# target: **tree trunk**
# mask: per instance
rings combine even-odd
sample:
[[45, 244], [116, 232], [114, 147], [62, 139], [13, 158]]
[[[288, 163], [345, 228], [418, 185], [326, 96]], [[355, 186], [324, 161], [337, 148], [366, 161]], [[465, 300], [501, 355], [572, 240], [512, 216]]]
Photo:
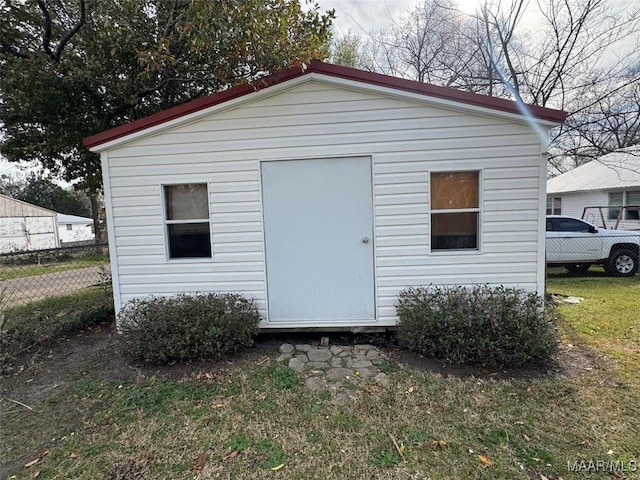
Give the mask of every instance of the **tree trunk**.
[[95, 236], [95, 243], [98, 244], [103, 242], [103, 237], [102, 226], [100, 222], [100, 215], [99, 208], [98, 196], [97, 192], [90, 192], [89, 196], [91, 204], [91, 209], [94, 228]]

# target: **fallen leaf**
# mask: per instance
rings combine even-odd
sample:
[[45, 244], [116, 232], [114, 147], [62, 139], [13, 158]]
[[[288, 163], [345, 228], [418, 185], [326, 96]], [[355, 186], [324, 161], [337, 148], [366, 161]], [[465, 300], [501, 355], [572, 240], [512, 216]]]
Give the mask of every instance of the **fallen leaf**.
[[474, 450], [470, 448], [468, 450], [469, 454], [474, 454]]
[[436, 406], [435, 408], [437, 411], [441, 413], [444, 412], [445, 408], [444, 406]]
[[192, 471], [201, 471], [204, 467], [205, 466], [209, 456], [208, 453], [204, 452], [198, 455], [194, 461], [194, 464], [192, 468]]
[[389, 433], [388, 434], [392, 441], [401, 458], [404, 458], [405, 447], [403, 443], [398, 444], [398, 443], [393, 436]]
[[489, 458], [483, 455], [478, 455], [479, 460], [483, 463], [488, 466], [491, 466], [493, 463], [493, 461]]
[[585, 439], [586, 440], [584, 440], [579, 444], [583, 446], [591, 447], [592, 445], [590, 441]]
[[281, 464], [271, 468], [272, 471], [277, 471], [283, 468], [285, 464], [283, 463]]
[[47, 456], [49, 454], [49, 450], [44, 450], [41, 455], [41, 458]]
[[226, 407], [224, 403], [217, 403], [215, 404], [211, 404], [209, 408], [213, 410]]
[[445, 450], [447, 447], [447, 442], [444, 440], [434, 440], [431, 444], [432, 449], [437, 450], [435, 449]]
[[228, 454], [223, 457], [223, 461], [229, 460], [234, 458], [238, 455], [238, 451], [234, 451]]
[[544, 476], [546, 475], [540, 474], [540, 480], [549, 480], [548, 477]]
[[525, 434], [523, 434], [523, 437], [526, 442], [530, 442], [530, 437], [529, 437]]
[[614, 453], [613, 450], [612, 451], [611, 449], [607, 451], [608, 456], [609, 455], [612, 455]]
[[32, 477], [32, 478], [36, 478], [39, 477], [39, 476], [41, 472], [39, 471], [35, 471]]
[[40, 461], [40, 458], [38, 458], [36, 459], [31, 461], [25, 464], [24, 463], [24, 468], [28, 468], [34, 465]]
[[412, 386], [408, 388], [407, 393], [413, 393], [414, 389], [414, 387]]
[[73, 452], [68, 456], [73, 459], [77, 459], [78, 458], [78, 454], [74, 452]]

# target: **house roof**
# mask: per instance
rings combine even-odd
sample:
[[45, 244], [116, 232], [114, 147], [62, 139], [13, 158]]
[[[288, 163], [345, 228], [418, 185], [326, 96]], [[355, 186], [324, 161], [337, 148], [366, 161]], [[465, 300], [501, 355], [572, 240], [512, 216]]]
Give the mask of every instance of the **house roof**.
[[0, 218], [17, 217], [51, 217], [57, 215], [54, 211], [13, 198], [5, 195], [0, 194]]
[[547, 185], [547, 193], [552, 194], [570, 192], [601, 190], [612, 190], [632, 187], [640, 188], [640, 147], [622, 152], [617, 152], [606, 155], [548, 180]]
[[64, 214], [58, 213], [57, 216], [59, 224], [92, 224], [93, 222], [92, 218]]
[[423, 95], [429, 97], [441, 99], [493, 110], [521, 115], [529, 115], [537, 119], [561, 124], [566, 118], [567, 112], [534, 106], [528, 106], [512, 101], [404, 79], [326, 63], [314, 60], [310, 64], [297, 66], [266, 76], [248, 84], [241, 85], [204, 97], [177, 106], [85, 138], [83, 144], [88, 148], [92, 148], [199, 111], [302, 76], [314, 73]]

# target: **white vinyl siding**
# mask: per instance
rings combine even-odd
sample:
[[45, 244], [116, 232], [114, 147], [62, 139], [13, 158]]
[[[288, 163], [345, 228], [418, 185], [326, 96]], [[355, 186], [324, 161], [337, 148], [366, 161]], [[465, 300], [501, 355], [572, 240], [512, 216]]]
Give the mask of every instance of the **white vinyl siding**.
[[[394, 302], [401, 288], [433, 284], [503, 284], [538, 291], [538, 218], [540, 211], [541, 138], [525, 123], [518, 123], [504, 118], [439, 107], [382, 93], [346, 88], [315, 80], [299, 84], [274, 96], [258, 95], [258, 99], [107, 151], [115, 247], [119, 272], [120, 304], [144, 294], [168, 295], [178, 292], [235, 291], [256, 298], [264, 315], [266, 295], [260, 176], [260, 161], [371, 156], [373, 163], [374, 252], [378, 325], [395, 325]], [[482, 170], [482, 254], [455, 256], [430, 255], [429, 194], [430, 171]], [[164, 254], [163, 221], [159, 184], [208, 182], [213, 250], [211, 262], [178, 264], [166, 261]]]
[[[586, 212], [583, 220], [601, 227], [605, 224], [607, 228], [614, 228], [616, 221], [608, 218], [609, 192], [605, 190], [592, 190], [594, 191], [575, 192], [571, 192], [559, 194], [553, 194], [553, 196], [561, 196], [562, 200], [562, 215], [573, 216], [573, 217], [582, 218], [586, 207], [602, 207], [602, 214], [604, 217], [604, 223], [600, 215], [600, 211], [596, 208], [587, 208]], [[620, 222], [618, 229], [635, 230], [640, 230], [640, 220], [626, 219]], [[628, 201], [627, 204], [632, 204]]]

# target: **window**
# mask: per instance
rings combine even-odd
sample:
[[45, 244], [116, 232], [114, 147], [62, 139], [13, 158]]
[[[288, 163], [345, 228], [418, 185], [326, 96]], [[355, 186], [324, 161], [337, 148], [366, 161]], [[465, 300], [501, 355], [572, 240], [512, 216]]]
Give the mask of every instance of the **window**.
[[552, 229], [549, 228], [549, 219], [547, 222], [547, 231], [570, 232], [592, 233], [593, 227], [589, 224], [580, 220], [571, 218], [554, 218], [550, 220], [552, 227]]
[[169, 259], [184, 258], [211, 258], [210, 223], [207, 184], [202, 184], [191, 184], [169, 185], [164, 186], [165, 212], [166, 229], [168, 244]]
[[72, 231], [73, 227], [72, 224], [66, 224], [66, 230], [68, 231]]
[[546, 219], [546, 231], [552, 231], [554, 230], [552, 221], [550, 220], [552, 219]]
[[625, 205], [627, 205], [626, 214], [626, 220], [640, 220], [640, 190], [633, 191], [626, 191], [626, 200]]
[[547, 215], [561, 215], [561, 197], [547, 197], [547, 201], [546, 212]]
[[431, 201], [431, 251], [445, 250], [479, 249], [478, 233], [479, 229], [479, 171], [464, 171], [462, 172], [432, 172], [430, 177]]
[[634, 190], [632, 191], [627, 191], [609, 192], [609, 200], [608, 219], [612, 220], [616, 220], [620, 214], [620, 208], [614, 208], [625, 206], [623, 220], [639, 220], [640, 216], [638, 206], [640, 206], [640, 190]]

